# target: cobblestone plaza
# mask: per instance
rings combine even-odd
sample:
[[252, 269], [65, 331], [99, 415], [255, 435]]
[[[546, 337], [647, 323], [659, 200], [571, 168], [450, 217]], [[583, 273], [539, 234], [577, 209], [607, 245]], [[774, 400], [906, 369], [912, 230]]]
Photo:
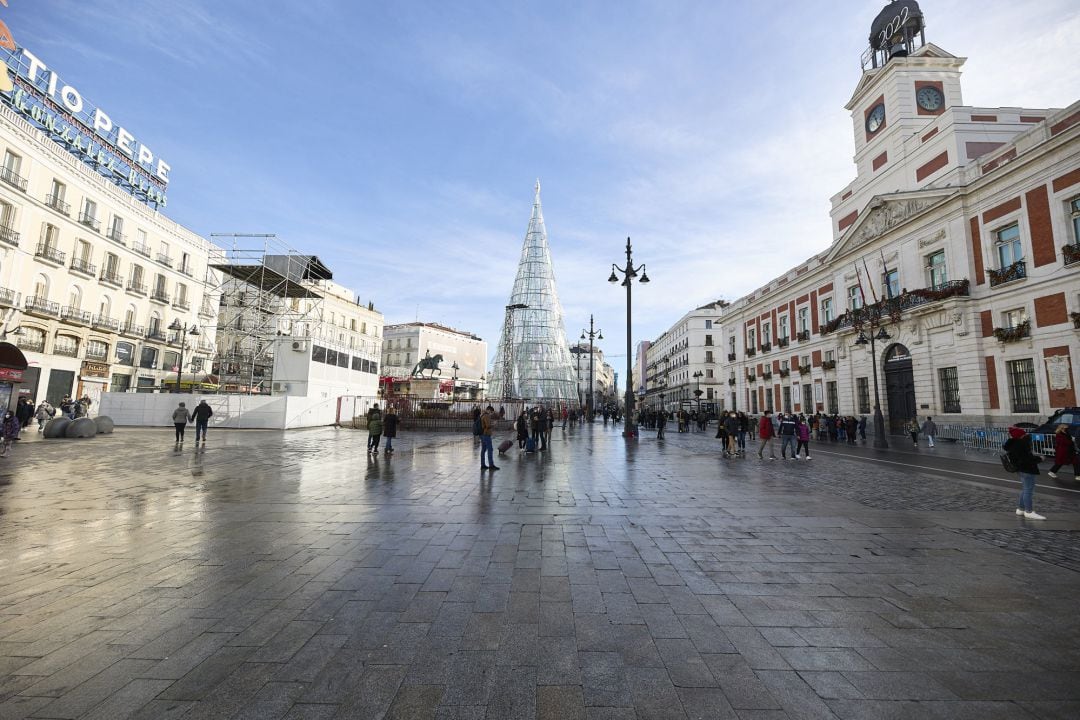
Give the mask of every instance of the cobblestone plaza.
[[617, 428], [598, 425], [555, 431], [547, 453], [501, 456], [499, 472], [480, 473], [471, 437], [405, 433], [394, 455], [364, 456], [365, 433], [330, 428], [289, 433], [212, 431], [205, 449], [173, 450], [170, 430], [131, 430], [83, 441], [21, 441], [0, 476], [0, 718], [710, 718], [777, 720], [785, 718], [1071, 718], [1080, 716], [1079, 493], [1038, 488], [1035, 507], [1050, 518], [1035, 526], [1014, 515], [1015, 494], [993, 464], [894, 452], [874, 462], [823, 443], [812, 462], [721, 460], [711, 431], [626, 443]]

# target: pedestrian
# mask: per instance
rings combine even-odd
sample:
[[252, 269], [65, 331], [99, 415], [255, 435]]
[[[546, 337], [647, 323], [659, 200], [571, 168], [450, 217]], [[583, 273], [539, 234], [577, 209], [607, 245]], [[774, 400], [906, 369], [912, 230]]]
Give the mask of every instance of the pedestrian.
[[921, 432], [927, 437], [929, 448], [934, 448], [934, 438], [936, 435], [936, 425], [930, 416], [927, 416], [921, 428]]
[[0, 457], [4, 457], [8, 456], [12, 441], [17, 438], [19, 429], [19, 423], [13, 411], [7, 409], [0, 424]]
[[800, 451], [805, 452], [804, 460], [811, 460], [811, 457], [808, 444], [811, 436], [811, 432], [810, 427], [805, 418], [800, 416], [797, 423], [796, 434], [797, 439], [796, 454], [797, 458]]
[[38, 431], [42, 432], [47, 421], [55, 415], [55, 409], [47, 400], [43, 400], [38, 406], [35, 412], [35, 418], [38, 422]]
[[374, 455], [378, 455], [379, 443], [383, 428], [382, 413], [377, 402], [369, 410], [366, 415], [367, 423], [367, 427], [369, 434], [367, 442], [367, 453]]
[[392, 441], [396, 436], [398, 425], [398, 417], [394, 406], [388, 405], [386, 414], [383, 419], [383, 434], [386, 439], [385, 451], [388, 455], [394, 452]]
[[213, 414], [213, 411], [204, 398], [196, 407], [192, 412], [190, 418], [195, 423], [196, 439], [197, 444], [200, 440], [205, 444], [207, 430], [209, 419]]
[[657, 439], [665, 439], [665, 428], [667, 420], [667, 413], [662, 408], [658, 414], [656, 423], [657, 425]]
[[178, 446], [184, 442], [185, 429], [189, 421], [189, 416], [184, 402], [180, 402], [177, 407], [173, 412], [172, 419], [175, 429], [175, 441]]
[[1075, 442], [1068, 432], [1069, 428], [1066, 424], [1060, 424], [1056, 428], [1054, 436], [1054, 464], [1048, 473], [1049, 477], [1056, 479], [1058, 470], [1066, 464], [1073, 464], [1074, 477], [1080, 477], [1080, 455], [1077, 451]]
[[519, 449], [524, 449], [529, 435], [529, 419], [525, 409], [523, 408], [515, 423], [516, 434]]
[[31, 399], [22, 395], [18, 401], [15, 413], [17, 419], [20, 425], [20, 431], [26, 427], [34, 417], [35, 411], [35, 407]]
[[854, 416], [848, 416], [846, 420], [846, 433], [848, 444], [856, 445], [858, 421]]
[[472, 412], [473, 423], [472, 428], [474, 445], [479, 443], [481, 432], [481, 425], [480, 418], [482, 413], [479, 405], [474, 405]]
[[770, 459], [775, 460], [776, 458], [772, 443], [774, 436], [774, 429], [770, 410], [766, 410], [759, 422], [758, 433], [760, 440], [758, 455], [760, 459], [764, 459], [763, 454], [764, 449], [768, 447], [770, 454]]
[[1016, 468], [1022, 483], [1016, 514], [1032, 520], [1045, 520], [1045, 517], [1034, 512], [1033, 507], [1033, 496], [1036, 483], [1036, 478], [1039, 474], [1038, 465], [1043, 458], [1032, 453], [1032, 438], [1024, 429], [1013, 426], [1008, 429], [1009, 439], [1004, 443], [1003, 448]]
[[84, 393], [83, 397], [79, 399], [80, 404], [82, 405], [84, 410], [83, 415], [89, 417], [92, 404], [92, 400], [89, 395]]
[[789, 446], [791, 450], [791, 455], [790, 460], [797, 460], [797, 425], [794, 416], [789, 413], [781, 414], [779, 428], [779, 433], [781, 440], [781, 448], [782, 458], [787, 459], [787, 453]]
[[492, 433], [494, 422], [494, 410], [489, 404], [482, 413], [480, 418], [481, 424], [481, 433], [480, 437], [481, 447], [481, 470], [497, 470], [500, 468], [494, 464], [493, 456]]
[[913, 417], [907, 424], [907, 431], [911, 438], [914, 447], [918, 447], [917, 438], [920, 430], [917, 418]]
[[729, 454], [733, 456], [738, 454], [738, 443], [737, 438], [739, 430], [739, 422], [734, 412], [728, 412], [722, 420], [727, 439], [727, 450]]
[[64, 395], [60, 404], [60, 409], [62, 414], [70, 419], [74, 419], [73, 412], [73, 402], [69, 395]]
[[739, 455], [745, 455], [746, 445], [746, 438], [750, 428], [749, 418], [745, 413], [741, 411], [737, 413], [738, 426], [737, 435], [737, 444]]
[[859, 419], [857, 427], [860, 440], [866, 441], [866, 429], [867, 419], [865, 415], [861, 415]]

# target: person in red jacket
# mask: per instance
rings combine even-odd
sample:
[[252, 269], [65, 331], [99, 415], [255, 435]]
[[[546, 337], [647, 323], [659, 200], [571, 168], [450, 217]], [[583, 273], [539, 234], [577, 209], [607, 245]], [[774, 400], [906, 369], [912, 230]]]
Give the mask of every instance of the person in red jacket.
[[1074, 442], [1068, 431], [1069, 427], [1065, 423], [1057, 426], [1054, 438], [1054, 464], [1048, 473], [1049, 477], [1056, 479], [1058, 470], [1064, 465], [1073, 464], [1074, 476], [1080, 477], [1080, 458], [1077, 454]]
[[767, 446], [770, 453], [770, 459], [775, 460], [776, 458], [772, 443], [775, 433], [770, 411], [766, 410], [759, 422], [758, 434], [760, 439], [760, 442], [758, 454], [760, 459], [764, 459], [763, 452]]

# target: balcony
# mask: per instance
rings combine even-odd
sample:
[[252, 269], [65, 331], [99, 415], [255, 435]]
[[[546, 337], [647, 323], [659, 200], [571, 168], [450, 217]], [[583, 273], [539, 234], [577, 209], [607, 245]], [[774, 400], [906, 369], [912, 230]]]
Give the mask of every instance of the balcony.
[[148, 258], [151, 257], [151, 252], [150, 248], [146, 245], [137, 241], [132, 244], [132, 250]]
[[772, 346], [771, 342], [762, 342], [760, 349], [763, 354], [772, 350]]
[[45, 317], [58, 317], [60, 313], [60, 307], [57, 302], [52, 302], [44, 298], [34, 296], [27, 299], [25, 303], [24, 310], [27, 314]]
[[145, 329], [143, 326], [132, 323], [126, 322], [121, 325], [119, 330], [120, 334], [130, 337], [143, 337], [145, 334]]
[[70, 324], [85, 325], [90, 325], [92, 317], [90, 312], [84, 311], [77, 307], [67, 306], [61, 308], [60, 319]]
[[799, 375], [806, 375], [810, 374], [811, 370], [811, 365], [799, 365], [798, 369]]
[[732, 377], [728, 379], [728, 382], [729, 386], [735, 386], [736, 382], [736, 378]]
[[78, 221], [79, 223], [97, 232], [100, 232], [101, 223], [92, 215], [85, 212], [79, 214]]
[[207, 302], [203, 302], [198, 312], [199, 316], [203, 317], [212, 318], [216, 316], [216, 312], [211, 304]]
[[763, 380], [767, 381], [771, 380], [773, 375], [771, 371], [763, 371], [761, 376]]
[[778, 339], [777, 344], [778, 348], [785, 348], [789, 346], [790, 342], [789, 338], [785, 337]]
[[805, 330], [797, 333], [796, 338], [799, 342], [804, 342], [810, 339], [810, 330]]
[[12, 289], [0, 287], [0, 307], [13, 307], [17, 305], [18, 299], [18, 293]]
[[118, 321], [107, 316], [99, 315], [93, 316], [92, 325], [95, 329], [109, 330], [107, 331], [117, 332], [119, 328], [119, 323]]
[[780, 378], [788, 378], [791, 372], [789, 368], [781, 368], [779, 371]]
[[22, 350], [44, 353], [45, 349], [45, 341], [44, 337], [38, 338], [37, 339], [28, 337], [17, 337], [15, 344]]
[[895, 297], [883, 299], [876, 303], [846, 312], [822, 326], [820, 330], [820, 335], [826, 335], [841, 329], [858, 327], [868, 321], [871, 317], [879, 316], [899, 317], [904, 311], [955, 297], [967, 297], [970, 293], [970, 285], [968, 280], [951, 281], [934, 286], [904, 292]]
[[119, 228], [111, 227], [106, 234], [107, 238], [121, 245], [126, 246], [126, 235], [119, 230]]
[[173, 267], [173, 258], [167, 255], [162, 253], [158, 253], [155, 258], [157, 262], [167, 267]]
[[18, 248], [20, 240], [20, 234], [8, 226], [0, 225], [0, 241]]
[[751, 347], [752, 348], [747, 348], [745, 353], [747, 357], [753, 357], [757, 354], [755, 349]]
[[118, 274], [104, 270], [99, 278], [100, 283], [118, 288], [123, 288], [123, 280]]
[[755, 382], [757, 378], [755, 373], [750, 372], [752, 373], [747, 373], [746, 377], [748, 382]]
[[736, 359], [736, 353], [729, 353], [727, 356], [727, 360], [730, 362], [734, 362]]
[[147, 288], [144, 283], [132, 280], [128, 283], [127, 290], [128, 292], [144, 296], [147, 296]]
[[59, 196], [52, 194], [46, 196], [45, 202], [47, 206], [66, 216], [70, 216], [70, 204], [66, 202]]
[[87, 260], [82, 258], [72, 258], [69, 268], [72, 272], [79, 273], [93, 277], [96, 273], [96, 267]]
[[157, 302], [163, 304], [168, 304], [170, 301], [170, 297], [167, 291], [161, 288], [156, 288], [151, 291], [150, 296], [151, 301]]
[[823, 370], [830, 371], [835, 369], [837, 364], [835, 360], [826, 360], [822, 362], [822, 366]]
[[190, 265], [186, 264], [185, 265], [181, 265], [178, 269], [179, 272], [189, 277], [193, 277], [193, 271]]
[[151, 329], [146, 332], [145, 338], [150, 341], [165, 343], [167, 340], [165, 333], [159, 329]]
[[27, 180], [12, 169], [7, 167], [2, 167], [0, 170], [0, 180], [21, 191], [25, 192], [27, 188]]
[[48, 263], [57, 265], [61, 265], [65, 264], [66, 257], [66, 253], [60, 251], [52, 244], [45, 242], [39, 242], [35, 252], [35, 258]]
[[989, 269], [988, 273], [990, 281], [990, 287], [994, 287], [1016, 281], [1026, 278], [1026, 261], [1020, 260], [1000, 269]]
[[[1075, 329], [1080, 330], [1080, 312], [1070, 312], [1070, 319], [1071, 319]], [[0, 300], [0, 304], [2, 304], [2, 300]]]
[[60, 356], [71, 357], [73, 358], [78, 357], [78, 344], [72, 343], [58, 343], [54, 345], [52, 354]]
[[1080, 263], [1080, 242], [1069, 244], [1062, 246], [1063, 257], [1065, 266], [1069, 266]]
[[1030, 321], [1024, 321], [1014, 326], [1002, 328], [994, 328], [993, 333], [994, 337], [1000, 342], [1005, 343], [1014, 343], [1030, 337]]
[[88, 360], [101, 361], [107, 361], [107, 351], [99, 350], [92, 350], [88, 347], [85, 354], [85, 358]]
[[173, 307], [180, 310], [186, 311], [190, 309], [190, 302], [185, 298], [177, 298], [173, 303]]

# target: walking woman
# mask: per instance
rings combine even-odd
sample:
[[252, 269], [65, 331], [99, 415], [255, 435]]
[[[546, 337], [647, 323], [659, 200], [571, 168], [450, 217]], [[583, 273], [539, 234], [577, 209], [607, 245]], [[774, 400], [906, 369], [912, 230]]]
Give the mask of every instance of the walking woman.
[[907, 424], [906, 428], [912, 440], [913, 446], [918, 447], [917, 438], [920, 430], [917, 418], [913, 417]]
[[1007, 454], [1016, 468], [1022, 484], [1016, 514], [1031, 520], [1046, 520], [1045, 516], [1035, 513], [1033, 509], [1033, 495], [1037, 477], [1039, 473], [1038, 464], [1044, 459], [1032, 452], [1032, 438], [1025, 430], [1014, 426], [1009, 428], [1008, 432], [1010, 437], [1003, 445], [1003, 449]]
[[1069, 464], [1073, 465], [1074, 477], [1080, 477], [1080, 456], [1078, 456], [1073, 438], [1068, 433], [1069, 427], [1064, 424], [1059, 424], [1056, 429], [1054, 437], [1054, 448], [1055, 456], [1053, 465], [1048, 473], [1049, 477], [1056, 479], [1058, 470], [1063, 466]]
[[9, 453], [12, 441], [18, 437], [20, 427], [19, 422], [13, 411], [7, 409], [0, 424], [0, 457], [6, 457]]
[[189, 421], [188, 411], [184, 402], [180, 402], [172, 415], [172, 419], [175, 429], [175, 441], [178, 445], [184, 442], [185, 429]]
[[811, 435], [810, 427], [805, 418], [800, 415], [797, 421], [796, 433], [797, 441], [797, 445], [795, 454], [796, 459], [799, 455], [800, 451], [805, 453], [804, 460], [811, 460], [811, 456], [808, 445]]
[[388, 405], [385, 416], [383, 418], [383, 434], [386, 439], [385, 450], [386, 454], [392, 454], [394, 451], [392, 442], [396, 435], [398, 424], [398, 417], [395, 409], [393, 405]]

